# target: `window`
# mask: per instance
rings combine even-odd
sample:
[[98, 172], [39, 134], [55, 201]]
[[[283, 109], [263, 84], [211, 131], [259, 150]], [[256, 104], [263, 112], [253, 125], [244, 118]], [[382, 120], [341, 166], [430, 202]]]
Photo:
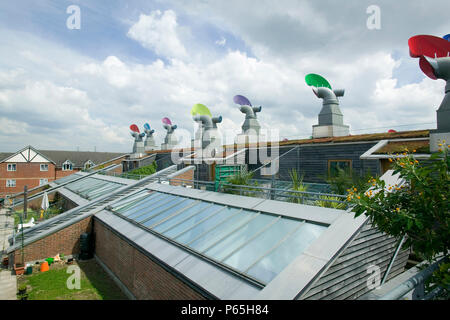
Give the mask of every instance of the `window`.
[[40, 186], [44, 185], [48, 183], [48, 179], [44, 178], [42, 179], [40, 179], [39, 184]]
[[8, 164], [7, 167], [7, 171], [16, 171], [16, 164]]
[[93, 166], [94, 166], [94, 163], [90, 160], [88, 160], [84, 165], [84, 169], [88, 169]]
[[16, 180], [6, 180], [6, 187], [16, 187]]
[[63, 171], [69, 171], [73, 169], [72, 163], [68, 160], [64, 162], [62, 168]]
[[334, 177], [338, 175], [339, 171], [343, 171], [349, 174], [351, 174], [352, 162], [351, 160], [329, 160], [328, 163], [328, 174], [330, 177]]
[[48, 164], [40, 164], [40, 171], [48, 171]]

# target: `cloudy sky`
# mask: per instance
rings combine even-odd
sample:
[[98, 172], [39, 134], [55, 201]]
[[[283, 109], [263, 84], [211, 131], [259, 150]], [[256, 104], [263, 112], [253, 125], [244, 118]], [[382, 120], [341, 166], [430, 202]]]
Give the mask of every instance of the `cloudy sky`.
[[[205, 104], [216, 115], [223, 115], [222, 128], [239, 132], [244, 118], [231, 98], [238, 93], [244, 95], [254, 104], [263, 107], [259, 117], [262, 127], [279, 129], [281, 138], [305, 138], [310, 136], [322, 103], [305, 83], [304, 76], [309, 73], [319, 73], [329, 80], [333, 88], [346, 88], [345, 96], [340, 100], [345, 123], [350, 126], [352, 134], [386, 131], [391, 128], [398, 130], [435, 128], [435, 111], [443, 96], [444, 83], [426, 78], [419, 69], [417, 60], [409, 57], [407, 42], [409, 37], [418, 34], [444, 35], [450, 33], [450, 1], [399, 0], [395, 1], [369, 0], [276, 1], [206, 0], [66, 1], [62, 0], [32, 1], [3, 1], [0, 5], [0, 151], [15, 151], [27, 145], [42, 149], [115, 151], [130, 152], [133, 142], [128, 126], [135, 122], [140, 128], [147, 121], [156, 131], [158, 144], [165, 137], [161, 119], [168, 116], [180, 129], [180, 133], [194, 131], [194, 125], [189, 112], [195, 103]], [[71, 4], [80, 7], [80, 29], [69, 29], [66, 23], [71, 14], [66, 11]], [[367, 22], [373, 14], [366, 11], [371, 4], [380, 7], [380, 29], [368, 29]]]

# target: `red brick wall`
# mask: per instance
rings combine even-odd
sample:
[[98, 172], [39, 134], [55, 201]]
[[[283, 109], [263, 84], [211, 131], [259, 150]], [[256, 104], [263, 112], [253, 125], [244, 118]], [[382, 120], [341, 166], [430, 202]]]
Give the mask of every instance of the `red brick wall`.
[[[25, 184], [30, 189], [39, 186], [40, 179], [46, 178], [49, 182], [55, 179], [55, 165], [51, 163], [44, 163], [48, 165], [48, 171], [40, 171], [40, 163], [16, 163], [16, 171], [7, 171], [7, 167], [8, 163], [0, 163], [0, 196], [4, 196], [6, 194], [11, 194], [18, 193], [23, 191]], [[16, 187], [6, 187], [6, 180], [10, 179], [16, 180]]]
[[96, 219], [94, 224], [95, 236], [95, 250], [98, 257], [120, 280], [137, 299], [164, 300], [193, 300], [206, 299], [201, 294], [176, 277], [124, 240], [114, 233], [106, 226], [101, 222]]
[[[192, 185], [194, 184], [187, 181], [182, 181], [185, 180], [191, 180], [191, 182], [194, 178], [194, 169], [196, 168], [193, 168], [189, 170], [176, 176], [172, 176], [170, 183], [171, 185], [175, 185], [175, 186], [183, 184], [186, 185]], [[177, 180], [177, 179], [181, 179], [182, 180]]]
[[55, 179], [59, 179], [66, 176], [73, 174], [80, 171], [81, 170], [77, 169], [63, 171], [62, 168], [56, 168], [55, 175]]
[[[65, 255], [78, 254], [80, 253], [80, 235], [85, 232], [91, 232], [92, 228], [92, 217], [90, 216], [53, 234], [29, 244], [24, 247], [24, 253], [25, 262], [39, 260], [54, 256], [59, 253], [59, 254], [64, 253]], [[14, 261], [21, 262], [21, 247], [14, 252]]]

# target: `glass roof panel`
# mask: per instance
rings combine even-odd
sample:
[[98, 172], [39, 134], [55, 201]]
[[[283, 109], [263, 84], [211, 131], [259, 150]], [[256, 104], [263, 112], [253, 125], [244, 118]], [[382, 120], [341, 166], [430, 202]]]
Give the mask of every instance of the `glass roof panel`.
[[280, 245], [260, 260], [248, 270], [248, 274], [253, 277], [261, 280], [267, 283], [271, 280], [287, 266], [293, 259], [299, 255], [308, 247], [311, 242], [320, 236], [320, 234], [328, 227], [308, 223], [302, 225], [285, 239]]
[[172, 217], [164, 222], [154, 227], [153, 230], [163, 233], [169, 229], [186, 220], [202, 211], [207, 207], [211, 205], [210, 203], [206, 202], [201, 202], [192, 207], [187, 209], [180, 214]]
[[213, 205], [195, 215], [179, 224], [173, 228], [163, 233], [164, 235], [172, 238], [197, 224], [207, 217], [217, 212], [218, 210], [223, 208], [223, 206], [215, 205]]
[[215, 243], [219, 241], [224, 238], [242, 225], [248, 222], [251, 218], [255, 217], [258, 213], [254, 212], [244, 211], [239, 211], [238, 213], [232, 216], [222, 224], [220, 226], [210, 230], [209, 232], [189, 243], [188, 245], [193, 248], [199, 251], [203, 251]]
[[185, 199], [185, 201], [180, 202], [173, 206], [169, 208], [165, 208], [161, 210], [157, 209], [158, 213], [153, 216], [149, 219], [147, 221], [143, 222], [143, 226], [150, 227], [158, 223], [164, 219], [175, 213], [176, 213], [183, 209], [191, 206], [195, 201], [196, 200], [189, 199]]
[[123, 186], [123, 184], [118, 183], [110, 181], [90, 177], [65, 185], [64, 187], [82, 197], [91, 200], [107, 194]]
[[54, 181], [53, 182], [57, 184], [60, 184], [68, 182], [79, 178], [83, 176], [82, 175], [76, 174], [72, 174], [58, 179]]
[[123, 214], [129, 218], [136, 217], [140, 214], [141, 214], [143, 210], [151, 209], [152, 208], [163, 203], [169, 199], [168, 195], [164, 194], [156, 193], [136, 204], [136, 205], [129, 209], [125, 210]]
[[244, 244], [252, 238], [256, 233], [260, 231], [265, 227], [276, 220], [276, 217], [270, 215], [260, 214], [258, 216], [237, 230], [221, 241], [217, 244], [205, 251], [205, 254], [214, 258], [220, 261], [233, 251], [240, 246]]
[[250, 266], [269, 249], [297, 226], [298, 226], [298, 222], [290, 219], [279, 219], [278, 221], [263, 231], [257, 236], [247, 243], [246, 245], [239, 249], [230, 256], [224, 260], [224, 263], [240, 270], [245, 270]]
[[248, 279], [255, 280], [262, 284], [268, 283], [294, 259], [306, 249], [327, 227], [321, 226], [297, 219], [282, 216], [278, 216], [242, 209], [160, 192], [154, 192], [147, 195], [139, 193], [123, 199], [112, 208], [114, 212], [135, 221], [135, 223], [152, 230], [170, 239], [180, 245], [214, 261], [224, 268], [232, 269]]
[[170, 211], [174, 206], [176, 207], [180, 205], [183, 206], [184, 201], [185, 202], [186, 198], [175, 198], [161, 205], [156, 207], [152, 210], [151, 211], [139, 216], [134, 219], [136, 222], [141, 223], [146, 222], [148, 219], [155, 218], [159, 215], [165, 211]]
[[228, 208], [224, 208], [216, 214], [211, 215], [210, 217], [197, 225], [174, 238], [176, 241], [184, 244], [188, 243], [220, 224], [232, 216], [232, 214], [236, 213], [237, 209], [233, 210], [225, 210]]
[[129, 197], [128, 197], [124, 200], [119, 201], [115, 203], [114, 204], [115, 211], [116, 211], [123, 208], [127, 206], [131, 207], [133, 204], [138, 202], [141, 200], [142, 200], [151, 194], [148, 190], [142, 190], [135, 194]]
[[147, 204], [152, 202], [157, 198], [159, 198], [163, 195], [159, 193], [147, 193], [145, 197], [134, 198], [130, 201], [125, 202], [120, 204], [117, 206], [114, 205], [112, 208], [113, 211], [120, 213], [127, 213], [124, 215], [130, 215], [137, 206], [139, 206], [145, 203]]

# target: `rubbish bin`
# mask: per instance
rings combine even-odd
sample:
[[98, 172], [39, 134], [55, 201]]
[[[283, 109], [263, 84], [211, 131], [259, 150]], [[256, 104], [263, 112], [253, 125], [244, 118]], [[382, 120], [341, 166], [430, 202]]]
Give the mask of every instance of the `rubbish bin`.
[[32, 274], [33, 268], [30, 264], [29, 266], [27, 266], [25, 274], [28, 275]]
[[80, 254], [79, 259], [84, 260], [92, 258], [93, 254], [92, 237], [93, 236], [89, 233], [82, 233], [80, 237]]

